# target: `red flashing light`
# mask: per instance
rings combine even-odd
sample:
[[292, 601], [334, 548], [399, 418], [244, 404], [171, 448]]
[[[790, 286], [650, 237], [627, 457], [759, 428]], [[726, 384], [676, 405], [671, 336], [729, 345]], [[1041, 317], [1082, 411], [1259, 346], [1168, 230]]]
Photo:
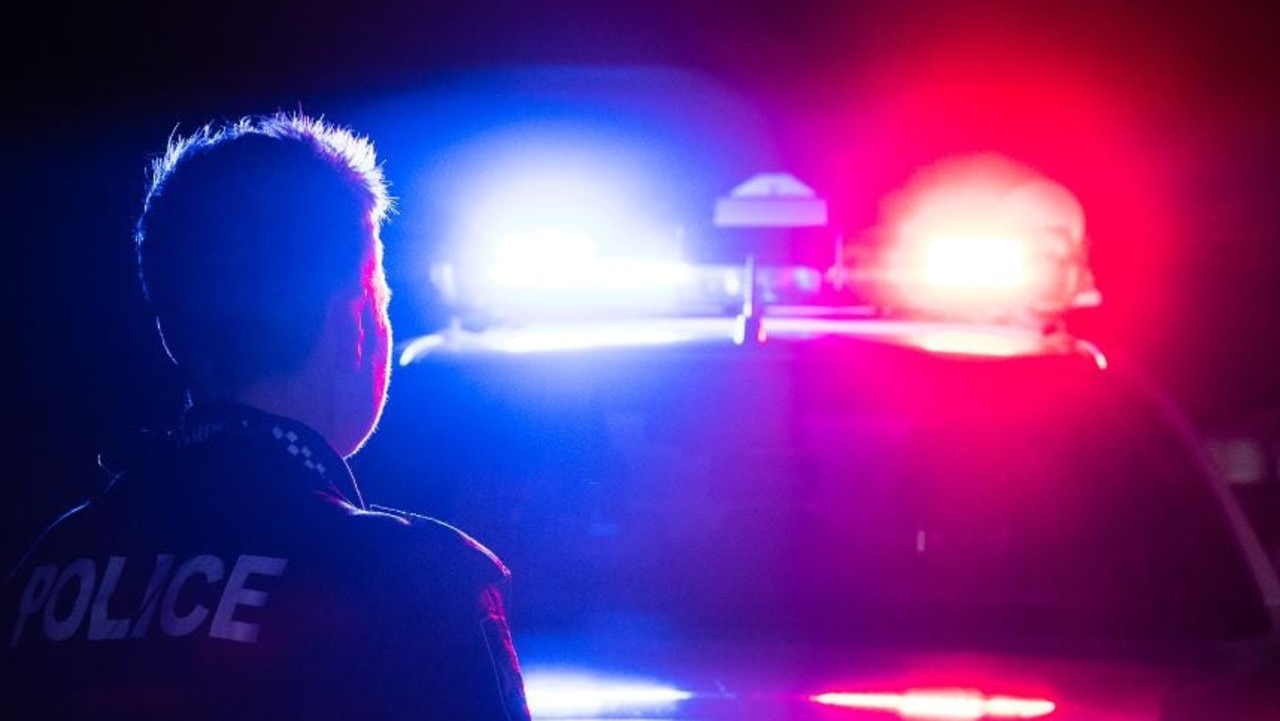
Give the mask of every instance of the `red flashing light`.
[[947, 160], [925, 170], [888, 205], [889, 246], [885, 255], [887, 278], [896, 305], [928, 312], [975, 318], [1002, 318], [1058, 314], [1068, 308], [1096, 305], [1099, 299], [1087, 262], [1083, 211], [1077, 199], [1066, 188], [1013, 161], [993, 153]]
[[810, 700], [819, 704], [859, 710], [882, 710], [896, 713], [900, 718], [927, 721], [976, 721], [982, 719], [1029, 719], [1047, 716], [1056, 710], [1056, 703], [1046, 699], [1005, 696], [987, 696], [976, 690], [968, 689], [914, 689], [901, 693], [858, 693], [834, 692], [815, 695]]
[[941, 304], [949, 306], [987, 305], [995, 303], [1006, 307], [1029, 306], [1036, 300], [1051, 277], [1036, 263], [1035, 252], [1027, 239], [1009, 234], [971, 233], [939, 231], [920, 237], [903, 249], [899, 269], [899, 283], [915, 302], [928, 305]]

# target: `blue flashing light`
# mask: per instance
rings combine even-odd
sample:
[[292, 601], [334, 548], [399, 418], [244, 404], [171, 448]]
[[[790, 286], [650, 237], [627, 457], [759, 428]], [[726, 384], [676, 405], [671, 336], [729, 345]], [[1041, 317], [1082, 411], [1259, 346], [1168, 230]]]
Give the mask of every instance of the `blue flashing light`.
[[642, 178], [611, 161], [602, 148], [547, 145], [543, 142], [524, 147], [498, 146], [493, 152], [502, 151], [489, 168], [466, 187], [456, 252], [448, 264], [457, 293], [472, 305], [494, 308], [523, 315], [572, 311], [613, 312], [628, 308], [656, 310], [672, 306], [681, 288], [693, 281], [690, 267], [683, 262], [679, 234], [674, 227], [652, 217]]
[[669, 713], [682, 702], [693, 697], [692, 693], [652, 680], [607, 676], [584, 669], [526, 668], [523, 673], [527, 699], [531, 714], [538, 719], [597, 717], [602, 715], [641, 716], [658, 713]]

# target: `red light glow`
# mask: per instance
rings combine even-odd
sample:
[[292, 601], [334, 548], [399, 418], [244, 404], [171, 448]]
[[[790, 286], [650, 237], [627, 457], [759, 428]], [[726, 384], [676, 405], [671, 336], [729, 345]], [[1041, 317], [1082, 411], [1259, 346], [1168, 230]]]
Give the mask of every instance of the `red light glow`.
[[813, 696], [810, 700], [824, 705], [863, 710], [878, 710], [895, 712], [900, 718], [939, 721], [975, 721], [981, 719], [1027, 719], [1044, 717], [1056, 711], [1056, 703], [1045, 699], [1004, 696], [986, 696], [977, 690], [967, 689], [914, 689], [903, 693], [825, 693]]
[[922, 249], [922, 280], [935, 287], [961, 290], [992, 291], [1018, 290], [1030, 286], [1033, 277], [1026, 245], [1017, 238], [988, 236], [944, 236], [928, 238]]
[[[864, 49], [870, 61], [846, 80], [863, 91], [864, 102], [832, 122], [845, 132], [838, 152], [841, 164], [835, 176], [850, 178], [843, 187], [824, 186], [829, 196], [866, 199], [847, 211], [871, 226], [884, 217], [883, 201], [912, 180], [919, 168], [941, 160], [975, 152], [994, 151], [1022, 161], [1073, 191], [1088, 216], [1088, 258], [1098, 288], [1106, 298], [1106, 312], [1075, 319], [1076, 328], [1099, 340], [1118, 339], [1141, 346], [1169, 336], [1168, 323], [1183, 324], [1169, 308], [1187, 301], [1173, 289], [1178, 256], [1170, 252], [1191, 240], [1184, 210], [1196, 199], [1185, 196], [1180, 179], [1197, 177], [1199, 146], [1180, 147], [1151, 128], [1167, 128], [1167, 104], [1145, 104], [1172, 89], [1160, 86], [1150, 74], [1128, 78], [1102, 56], [1055, 47], [1062, 21], [1088, 18], [1075, 4], [1054, 19], [1050, 33], [1031, 32], [1026, 19], [1001, 4], [956, 3], [937, 13], [919, 14], [910, 3], [877, 4], [871, 18], [886, 45]], [[1118, 41], [1114, 46], [1137, 51], [1130, 42]], [[1160, 54], [1154, 45], [1141, 49]]]
[[1059, 312], [1064, 308], [1095, 304], [1097, 293], [1087, 266], [1083, 209], [1070, 191], [1033, 170], [1000, 155], [988, 153], [956, 158], [930, 166], [896, 196], [888, 211], [890, 232], [886, 271], [898, 305], [936, 313], [995, 318]]

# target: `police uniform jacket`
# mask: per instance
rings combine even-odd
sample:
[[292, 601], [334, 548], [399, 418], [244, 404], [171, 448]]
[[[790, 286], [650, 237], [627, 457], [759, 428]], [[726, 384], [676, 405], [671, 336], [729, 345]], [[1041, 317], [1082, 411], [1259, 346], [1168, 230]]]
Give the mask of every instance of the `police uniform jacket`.
[[4, 678], [0, 713], [6, 718], [384, 718], [518, 721], [529, 716], [503, 606], [509, 572], [494, 555], [461, 531], [430, 518], [366, 509], [347, 465], [316, 432], [298, 423], [238, 405], [189, 408], [179, 429], [158, 435], [132, 467], [120, 470], [102, 495], [64, 515], [45, 532], [9, 577], [3, 601]]

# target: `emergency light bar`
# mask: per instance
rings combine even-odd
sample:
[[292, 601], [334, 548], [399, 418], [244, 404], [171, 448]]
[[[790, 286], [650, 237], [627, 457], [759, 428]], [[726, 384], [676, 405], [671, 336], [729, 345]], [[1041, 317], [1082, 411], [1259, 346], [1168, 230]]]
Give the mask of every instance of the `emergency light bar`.
[[951, 160], [926, 170], [887, 203], [884, 221], [876, 233], [847, 239], [831, 225], [827, 202], [799, 178], [779, 171], [753, 175], [716, 200], [708, 232], [690, 234], [680, 227], [656, 228], [621, 185], [565, 168], [505, 179], [476, 205], [463, 256], [438, 273], [462, 306], [495, 308], [497, 317], [566, 316], [738, 314], [745, 324], [742, 337], [755, 337], [770, 306], [819, 306], [872, 308], [882, 316], [954, 322], [1009, 323], [1047, 328], [1068, 309], [1097, 305], [1100, 300], [1086, 258], [1083, 211], [1077, 199], [1061, 185], [997, 155]]

